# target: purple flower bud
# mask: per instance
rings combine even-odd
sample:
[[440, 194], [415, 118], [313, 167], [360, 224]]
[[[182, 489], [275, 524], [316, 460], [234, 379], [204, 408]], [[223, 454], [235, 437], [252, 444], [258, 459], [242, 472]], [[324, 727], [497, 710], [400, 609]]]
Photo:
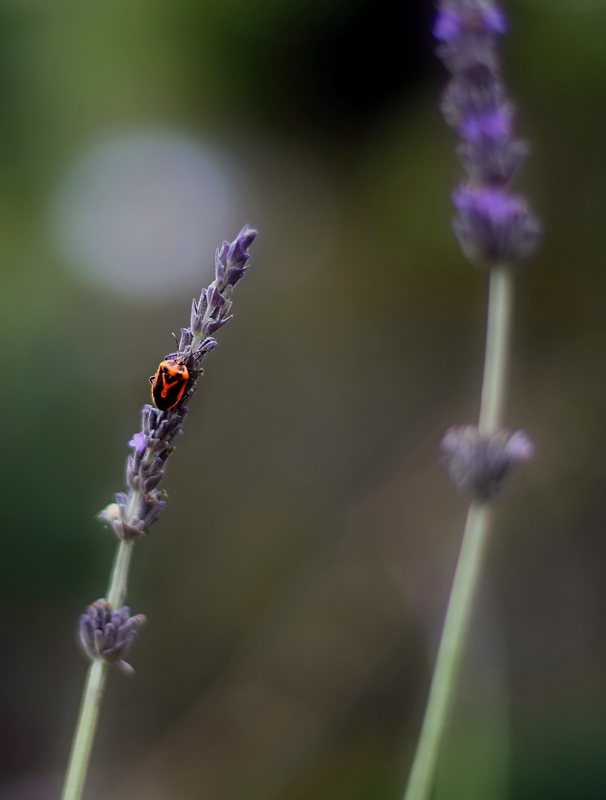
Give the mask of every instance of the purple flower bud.
[[466, 31], [462, 36], [442, 42], [437, 47], [437, 54], [451, 74], [471, 77], [474, 71], [480, 66], [496, 75], [499, 70], [499, 62], [497, 42], [494, 37], [479, 31]]
[[79, 639], [83, 650], [91, 660], [101, 660], [108, 664], [119, 662], [137, 633], [140, 626], [146, 621], [143, 615], [130, 616], [130, 609], [126, 606], [118, 611], [113, 611], [110, 605], [105, 599], [101, 598], [88, 607], [86, 613], [81, 615], [79, 629]]
[[147, 532], [139, 519], [134, 517], [128, 522], [124, 517], [113, 523], [113, 529], [119, 539], [126, 541], [133, 541], [138, 539], [145, 535]]
[[510, 437], [505, 447], [505, 452], [507, 456], [517, 463], [523, 463], [531, 460], [535, 453], [536, 448], [534, 442], [526, 432], [522, 430], [517, 430]]
[[529, 149], [526, 143], [520, 140], [509, 140], [498, 142], [482, 140], [476, 143], [464, 142], [457, 149], [457, 153], [470, 178], [475, 183], [486, 182], [494, 186], [503, 186], [511, 181], [520, 165], [528, 155]]
[[153, 451], [157, 453], [161, 454], [168, 450], [172, 449], [168, 443], [162, 439], [154, 438], [149, 437], [148, 442], [148, 448]]
[[440, 41], [449, 42], [467, 35], [485, 36], [496, 36], [506, 34], [508, 27], [507, 18], [499, 7], [490, 0], [444, 0], [438, 13], [433, 28], [433, 36]]
[[216, 250], [215, 257], [215, 271], [216, 281], [220, 283], [222, 281], [227, 265], [227, 257], [230, 247], [230, 243], [226, 241], [223, 241], [221, 247]]
[[512, 475], [520, 465], [533, 457], [535, 449], [532, 439], [522, 429], [515, 432], [501, 430], [491, 435], [482, 434], [476, 426], [462, 426], [449, 429], [439, 445], [442, 455], [440, 462], [443, 469], [459, 493], [469, 502], [485, 503], [494, 500], [506, 487]]
[[164, 471], [161, 471], [145, 479], [143, 482], [142, 490], [147, 493], [156, 488], [159, 483], [164, 476]]
[[126, 474], [126, 482], [129, 487], [134, 490], [139, 490], [139, 485], [138, 470], [136, 469], [134, 460], [131, 456], [127, 457]]
[[147, 404], [143, 406], [142, 415], [142, 427], [146, 435], [151, 435], [151, 432], [156, 428], [158, 419], [158, 410]]
[[145, 451], [147, 444], [146, 437], [144, 431], [139, 433], [135, 433], [132, 438], [128, 443], [130, 447], [135, 448], [136, 454], [140, 455]]
[[211, 335], [215, 333], [228, 322], [233, 318], [230, 316], [218, 321], [210, 320], [205, 324], [203, 330], [206, 335]]
[[208, 303], [207, 298], [207, 290], [208, 289], [204, 288], [201, 293], [200, 299], [198, 303], [198, 309], [197, 311], [198, 315], [203, 316], [206, 311]]
[[217, 287], [210, 285], [208, 292], [208, 303], [210, 308], [214, 310], [215, 309], [225, 305], [226, 301]]
[[190, 347], [193, 339], [192, 331], [188, 328], [181, 328], [181, 336], [179, 346], [179, 352], [183, 353]]
[[440, 103], [440, 110], [447, 124], [459, 132], [468, 116], [485, 114], [498, 109], [506, 104], [512, 108], [506, 97], [502, 83], [496, 80], [493, 72], [483, 65], [477, 64], [472, 73], [467, 73], [461, 76], [457, 75], [447, 84]]
[[166, 502], [162, 500], [158, 500], [156, 494], [152, 493], [146, 495], [146, 507], [145, 514], [142, 519], [142, 522], [146, 530], [149, 530], [152, 525], [158, 520], [166, 504]]
[[459, 133], [462, 138], [475, 143], [485, 138], [496, 140], [506, 139], [510, 137], [513, 126], [513, 109], [509, 103], [501, 107], [475, 113], [470, 113], [463, 122], [459, 129]]
[[248, 249], [257, 235], [257, 231], [245, 226], [240, 232], [235, 240], [231, 245], [227, 254], [227, 265], [241, 268], [245, 266], [249, 259]]
[[218, 342], [212, 337], [208, 337], [204, 339], [197, 352], [202, 357], [206, 356], [209, 353], [216, 347], [218, 346]]
[[228, 287], [233, 287], [244, 275], [248, 267], [230, 267], [227, 272], [226, 277], [226, 283]]
[[472, 262], [491, 264], [514, 263], [529, 257], [535, 250], [539, 242], [541, 231], [539, 222], [529, 211], [526, 203], [522, 197], [491, 186], [474, 189], [463, 185], [453, 193], [453, 202], [459, 213], [453, 221], [453, 229], [465, 256]]
[[434, 36], [437, 40], [445, 42], [450, 41], [460, 36], [463, 30], [463, 20], [461, 14], [453, 10], [444, 9], [438, 12], [432, 30]]
[[486, 31], [498, 35], [504, 35], [508, 30], [508, 21], [503, 11], [495, 5], [484, 10], [482, 14], [483, 25]]
[[151, 406], [145, 405], [142, 411], [142, 432], [149, 436], [150, 430], [150, 412], [153, 410]]

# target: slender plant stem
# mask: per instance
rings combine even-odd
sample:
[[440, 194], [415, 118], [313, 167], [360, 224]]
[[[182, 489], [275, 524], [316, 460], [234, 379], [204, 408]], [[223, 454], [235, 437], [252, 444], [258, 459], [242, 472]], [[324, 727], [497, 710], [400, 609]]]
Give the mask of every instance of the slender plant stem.
[[126, 596], [128, 576], [133, 548], [133, 541], [129, 541], [121, 540], [117, 550], [109, 586], [108, 591], [107, 600], [115, 611], [123, 605]]
[[80, 800], [85, 782], [98, 720], [100, 704], [105, 685], [107, 673], [107, 665], [102, 661], [97, 659], [91, 663], [89, 668], [82, 699], [62, 796], [62, 800]]
[[[492, 517], [491, 510], [487, 505], [471, 504], [469, 508], [459, 557], [450, 596], [422, 728], [405, 795], [403, 800], [427, 800], [432, 790], [437, 762], [471, 614], [472, 606]], [[511, 271], [505, 266], [497, 266], [490, 271], [490, 278], [486, 345], [479, 425], [481, 431], [488, 434], [496, 430], [501, 423], [504, 406], [513, 293]]]
[[506, 266], [497, 266], [490, 271], [489, 301], [484, 369], [479, 420], [479, 426], [482, 433], [490, 434], [501, 426], [505, 402], [507, 369], [513, 300], [513, 282], [511, 269]]
[[[95, 659], [90, 664], [83, 693], [61, 800], [81, 800], [91, 755], [98, 719], [101, 701], [103, 696], [106, 681], [108, 665], [100, 659]], [[128, 575], [133, 546], [133, 542], [121, 540], [117, 549], [108, 592], [108, 601], [114, 610], [121, 607], [126, 595]]]

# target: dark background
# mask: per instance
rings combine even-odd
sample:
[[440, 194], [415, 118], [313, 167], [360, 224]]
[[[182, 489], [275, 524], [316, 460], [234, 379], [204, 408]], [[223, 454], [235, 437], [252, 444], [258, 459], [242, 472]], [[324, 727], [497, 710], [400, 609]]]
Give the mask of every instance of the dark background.
[[[57, 799], [87, 664], [74, 644], [77, 615], [105, 590], [116, 541], [93, 517], [123, 486], [127, 443], [149, 398], [148, 377], [171, 347], [171, 332], [187, 323], [190, 300], [210, 280], [214, 247], [247, 222], [260, 228], [249, 273], [236, 290], [233, 321], [220, 333], [164, 484], [171, 498], [162, 520], [136, 550], [128, 603], [149, 620], [128, 656], [138, 675], [111, 674], [87, 789], [88, 800], [396, 800], [401, 796], [416, 739], [466, 510], [436, 466], [438, 440], [449, 425], [473, 421], [477, 414], [485, 309], [486, 275], [463, 262], [449, 229], [449, 194], [461, 175], [452, 138], [436, 107], [446, 77], [431, 51], [432, 2], [276, 0], [7, 0], [0, 8], [0, 284], [3, 534], [1, 539], [0, 800]], [[530, 431], [538, 451], [499, 510], [436, 789], [436, 800], [593, 800], [606, 796], [606, 374], [606, 2], [514, 0], [506, 4], [513, 26], [503, 51], [506, 78], [519, 111], [519, 128], [534, 150], [519, 183], [544, 221], [546, 236], [539, 256], [519, 271], [508, 424]], [[66, 175], [94, 142], [136, 141], [151, 130], [204, 149], [232, 176], [231, 217], [207, 241], [197, 277], [138, 292], [80, 268], [54, 228]]]

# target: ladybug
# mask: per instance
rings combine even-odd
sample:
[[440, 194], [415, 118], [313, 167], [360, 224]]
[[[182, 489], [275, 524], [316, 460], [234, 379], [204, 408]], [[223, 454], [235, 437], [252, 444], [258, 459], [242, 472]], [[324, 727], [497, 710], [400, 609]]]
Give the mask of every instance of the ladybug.
[[181, 356], [171, 355], [161, 362], [155, 376], [150, 379], [152, 386], [152, 398], [157, 408], [162, 411], [166, 411], [176, 406], [182, 399], [190, 379], [190, 373]]

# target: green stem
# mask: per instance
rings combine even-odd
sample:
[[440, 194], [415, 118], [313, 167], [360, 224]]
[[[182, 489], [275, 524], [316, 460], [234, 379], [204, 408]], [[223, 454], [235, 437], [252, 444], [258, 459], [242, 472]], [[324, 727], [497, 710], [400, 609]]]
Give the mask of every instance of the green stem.
[[[472, 504], [469, 508], [459, 557], [456, 568], [420, 736], [404, 800], [427, 800], [433, 787], [436, 765], [455, 686], [459, 666], [469, 624], [474, 596], [480, 572], [483, 554], [491, 523], [491, 511], [486, 505]], [[486, 347], [479, 421], [479, 428], [484, 434], [497, 430], [502, 420], [505, 396], [509, 337], [513, 297], [511, 272], [506, 266], [491, 269], [490, 279]]]
[[107, 595], [107, 599], [114, 610], [121, 608], [126, 597], [128, 577], [133, 546], [133, 541], [129, 541], [121, 540], [117, 550]]
[[98, 659], [93, 661], [90, 665], [82, 698], [81, 705], [61, 800], [80, 800], [85, 782], [98, 720], [100, 704], [105, 685], [107, 673], [107, 665], [102, 661]]
[[[81, 800], [93, 746], [101, 703], [106, 681], [108, 665], [102, 659], [96, 659], [90, 664], [83, 693], [61, 800]], [[133, 541], [120, 541], [114, 562], [107, 599], [113, 609], [121, 608], [126, 595], [128, 575], [133, 546]]]
[[493, 267], [490, 274], [489, 300], [485, 357], [479, 423], [480, 430], [484, 433], [491, 433], [501, 426], [505, 401], [507, 368], [513, 300], [513, 282], [510, 268], [503, 266]]

